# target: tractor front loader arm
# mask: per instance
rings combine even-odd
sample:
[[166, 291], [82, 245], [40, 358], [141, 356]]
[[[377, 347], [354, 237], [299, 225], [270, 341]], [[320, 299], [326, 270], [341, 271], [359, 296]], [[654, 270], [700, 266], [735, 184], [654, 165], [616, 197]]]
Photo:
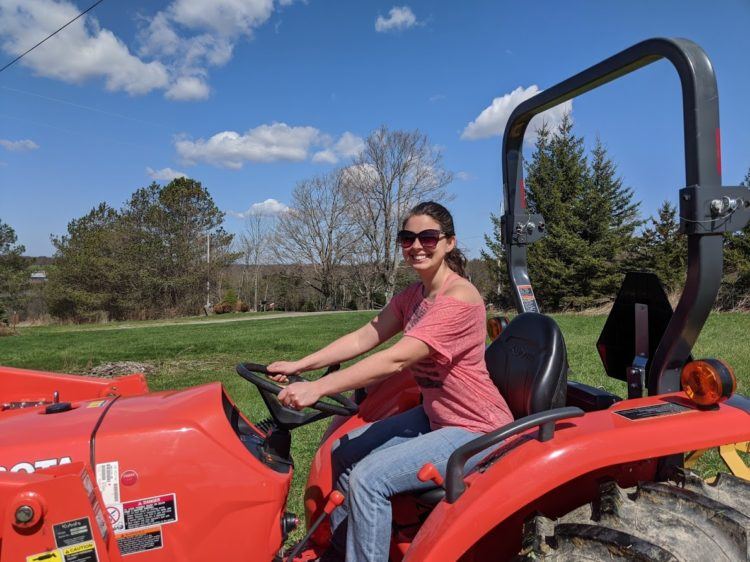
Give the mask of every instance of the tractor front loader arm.
[[0, 506], [4, 506], [0, 513], [0, 562], [121, 562], [122, 558], [97, 486], [91, 472], [81, 463], [72, 463], [31, 473], [19, 472], [0, 472]]

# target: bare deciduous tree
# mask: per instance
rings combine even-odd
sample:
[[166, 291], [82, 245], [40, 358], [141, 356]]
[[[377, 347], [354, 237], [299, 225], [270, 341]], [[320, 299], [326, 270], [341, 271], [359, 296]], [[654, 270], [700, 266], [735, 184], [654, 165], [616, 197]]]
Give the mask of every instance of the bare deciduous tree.
[[369, 252], [387, 301], [393, 294], [400, 255], [396, 243], [396, 235], [408, 210], [420, 201], [430, 200], [441, 201], [448, 199], [445, 188], [452, 179], [452, 174], [443, 167], [441, 153], [429, 141], [426, 135], [418, 131], [392, 131], [382, 125], [366, 139], [364, 149], [353, 165], [343, 170], [343, 175], [350, 215], [360, 229], [363, 243], [369, 248]]
[[283, 263], [311, 264], [311, 274], [306, 282], [320, 294], [326, 308], [331, 307], [337, 286], [337, 277], [344, 262], [352, 251], [357, 240], [356, 227], [348, 213], [347, 204], [343, 189], [343, 175], [339, 169], [330, 173], [299, 182], [293, 191], [291, 208], [279, 217], [273, 246], [276, 259]]
[[243, 269], [241, 285], [244, 293], [247, 270], [252, 269], [252, 280], [253, 310], [258, 311], [258, 300], [261, 271], [261, 266], [268, 263], [269, 257], [273, 254], [271, 246], [273, 235], [275, 216], [258, 212], [246, 217], [245, 229], [240, 238], [240, 246], [245, 267]]

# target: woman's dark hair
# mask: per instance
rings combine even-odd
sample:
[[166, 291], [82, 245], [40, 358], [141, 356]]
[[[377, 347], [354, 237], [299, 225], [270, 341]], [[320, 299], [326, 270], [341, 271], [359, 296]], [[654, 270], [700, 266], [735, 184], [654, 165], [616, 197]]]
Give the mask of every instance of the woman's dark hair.
[[[424, 215], [428, 216], [434, 220], [440, 225], [440, 229], [446, 237], [454, 237], [455, 233], [453, 219], [449, 211], [442, 205], [436, 202], [430, 201], [419, 203], [410, 210], [404, 219], [401, 228], [405, 228], [406, 221], [413, 216]], [[465, 255], [456, 247], [445, 255], [445, 259], [450, 269], [463, 277], [466, 277], [465, 266], [467, 261]]]

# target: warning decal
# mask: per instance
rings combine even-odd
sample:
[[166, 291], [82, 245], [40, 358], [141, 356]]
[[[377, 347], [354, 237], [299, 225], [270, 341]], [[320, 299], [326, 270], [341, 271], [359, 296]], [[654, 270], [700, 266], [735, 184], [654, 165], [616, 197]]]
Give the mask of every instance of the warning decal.
[[107, 505], [114, 503], [120, 502], [119, 468], [119, 464], [116, 460], [112, 462], [102, 463], [96, 464], [96, 480], [101, 493], [103, 502]]
[[113, 529], [115, 532], [124, 531], [125, 527], [123, 515], [123, 507], [121, 503], [116, 503], [107, 506], [108, 516]]
[[519, 285], [518, 287], [519, 295], [523, 301], [535, 300], [534, 294], [531, 285]]
[[94, 517], [101, 534], [104, 540], [106, 541], [108, 536], [108, 531], [105, 520], [101, 505], [97, 502], [93, 507], [94, 511]]
[[531, 285], [519, 285], [517, 289], [525, 312], [538, 312], [538, 309], [533, 291]]
[[670, 402], [661, 404], [614, 411], [614, 413], [633, 421], [637, 420], [670, 415], [693, 411], [690, 407], [675, 403]]
[[92, 541], [83, 543], [61, 549], [64, 557], [64, 562], [98, 562], [98, 559], [94, 542]]
[[56, 546], [59, 548], [75, 545], [93, 540], [93, 537], [88, 517], [83, 518], [62, 523], [53, 526]]
[[122, 503], [122, 515], [125, 529], [129, 530], [160, 525], [177, 521], [177, 510], [175, 493], [164, 495]]
[[59, 550], [55, 550], [28, 556], [26, 558], [26, 562], [63, 562], [62, 554]]
[[163, 548], [162, 531], [160, 527], [158, 528], [145, 529], [124, 533], [117, 536], [118, 547], [122, 555], [135, 554], [135, 553]]
[[95, 493], [94, 486], [90, 478], [88, 471], [84, 470], [81, 475], [83, 485], [87, 492], [89, 501], [94, 512], [95, 521], [105, 542], [108, 536], [108, 531], [100, 503]]

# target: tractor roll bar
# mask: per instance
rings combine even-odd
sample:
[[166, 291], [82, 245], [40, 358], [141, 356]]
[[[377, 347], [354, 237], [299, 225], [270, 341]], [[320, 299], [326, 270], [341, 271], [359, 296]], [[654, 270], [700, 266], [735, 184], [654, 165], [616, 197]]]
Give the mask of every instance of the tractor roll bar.
[[[537, 114], [663, 58], [669, 60], [677, 70], [682, 86], [686, 185], [707, 192], [704, 188], [721, 188], [721, 177], [718, 92], [712, 65], [705, 52], [696, 44], [686, 39], [654, 38], [639, 43], [555, 85], [518, 105], [511, 115], [505, 130], [502, 149], [504, 200], [502, 230], [510, 279], [516, 306], [519, 311], [539, 311], [528, 275], [526, 245], [539, 239], [545, 234], [544, 217], [530, 213], [527, 208], [523, 175], [522, 143], [529, 121]], [[680, 300], [655, 354], [649, 374], [649, 394], [679, 390], [679, 371], [688, 357], [715, 300], [721, 282], [723, 258], [721, 232], [686, 228], [685, 220], [681, 220], [681, 231], [688, 233], [688, 265], [687, 280]]]
[[541, 442], [549, 441], [554, 435], [555, 422], [566, 419], [584, 416], [584, 411], [577, 407], [563, 407], [537, 413], [521, 418], [487, 434], [481, 436], [463, 445], [454, 451], [449, 458], [447, 466], [445, 482], [446, 490], [446, 499], [447, 503], [453, 503], [462, 495], [466, 488], [464, 480], [464, 468], [467, 461], [475, 455], [488, 448], [498, 444], [512, 436], [516, 435], [539, 425], [538, 438]]

